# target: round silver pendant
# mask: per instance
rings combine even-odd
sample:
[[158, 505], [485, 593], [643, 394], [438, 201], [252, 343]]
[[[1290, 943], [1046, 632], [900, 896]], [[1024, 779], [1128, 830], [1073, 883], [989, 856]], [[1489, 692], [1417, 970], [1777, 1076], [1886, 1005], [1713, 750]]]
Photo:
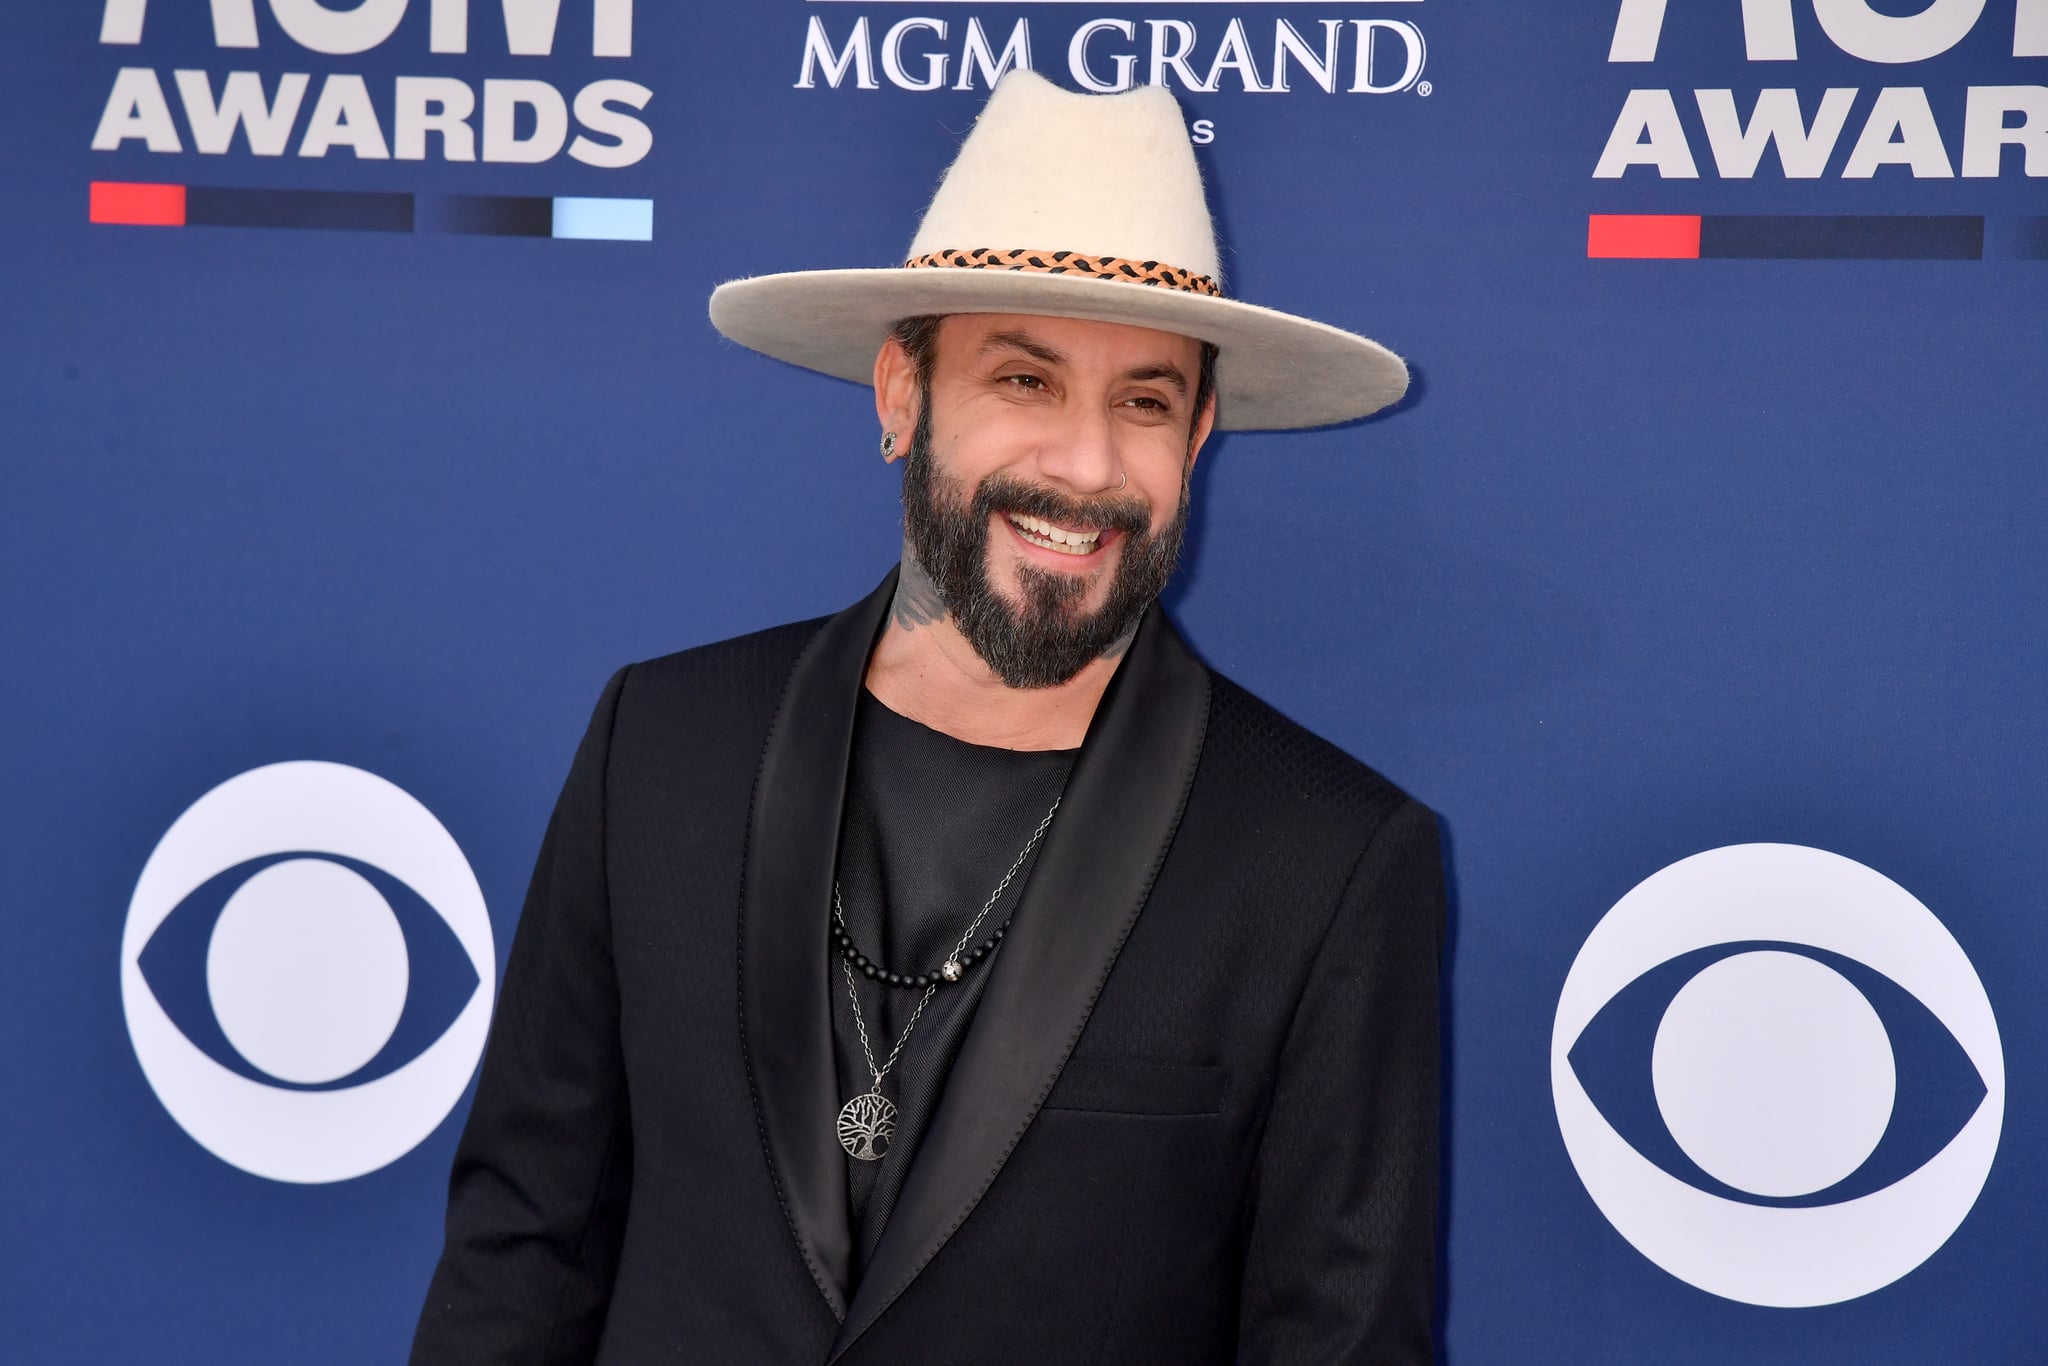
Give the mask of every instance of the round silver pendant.
[[894, 1135], [897, 1107], [876, 1091], [855, 1097], [839, 1111], [836, 1129], [839, 1141], [851, 1157], [863, 1161], [876, 1161], [885, 1154]]

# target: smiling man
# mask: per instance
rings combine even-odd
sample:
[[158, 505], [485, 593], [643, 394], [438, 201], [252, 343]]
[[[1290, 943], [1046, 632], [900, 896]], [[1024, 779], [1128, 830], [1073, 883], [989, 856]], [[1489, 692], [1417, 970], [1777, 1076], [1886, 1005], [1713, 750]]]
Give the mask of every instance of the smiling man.
[[[895, 460], [894, 431], [912, 430], [903, 490], [906, 542], [891, 631], [880, 641], [866, 684], [887, 703], [950, 734], [1019, 749], [1075, 748], [1142, 614], [1172, 576], [1183, 536], [1194, 460], [1213, 425], [1213, 348], [1188, 338], [1133, 326], [1051, 317], [965, 314], [915, 317], [898, 322], [874, 363], [877, 411]], [[939, 414], [945, 414], [946, 469], [936, 468], [932, 450]]]
[[903, 462], [904, 557], [872, 594], [843, 612], [628, 667], [608, 685], [556, 809], [515, 938], [482, 1075], [451, 1183], [447, 1241], [414, 1343], [414, 1362], [1412, 1363], [1430, 1361], [1438, 1152], [1437, 979], [1443, 899], [1434, 817], [1393, 785], [1200, 664], [1155, 603], [1179, 556], [1195, 463], [1217, 427], [1305, 427], [1353, 419], [1400, 396], [1405, 367], [1365, 337], [1223, 297], [1200, 175], [1173, 99], [1158, 89], [1079, 97], [1017, 71], [994, 94], [933, 200], [902, 268], [797, 272], [729, 282], [712, 295], [713, 323], [748, 347], [874, 388], [883, 459]]

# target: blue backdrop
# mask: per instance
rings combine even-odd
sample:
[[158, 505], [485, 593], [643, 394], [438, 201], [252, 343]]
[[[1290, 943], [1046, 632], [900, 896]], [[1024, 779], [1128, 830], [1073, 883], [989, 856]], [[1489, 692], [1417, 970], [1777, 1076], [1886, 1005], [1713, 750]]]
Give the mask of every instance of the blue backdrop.
[[[2048, 1204], [2044, 840], [2048, 383], [2048, 7], [2034, 0], [1452, 5], [1447, 0], [1008, 5], [864, 0], [724, 6], [547, 4], [372, 0], [338, 19], [311, 0], [14, 7], [0, 51], [0, 472], [8, 953], [0, 956], [9, 1121], [0, 1140], [0, 1358], [26, 1362], [358, 1363], [401, 1360], [438, 1243], [444, 1179], [467, 1098], [401, 1158], [345, 1181], [272, 1181], [215, 1156], [171, 1116], [130, 1041], [122, 939], [140, 874], [173, 821], [217, 783], [279, 761], [317, 759], [373, 772], [424, 804], [474, 868], [502, 961], [544, 820], [598, 687], [618, 664], [847, 604], [897, 553], [896, 475], [874, 457], [870, 395], [725, 344], [704, 319], [716, 281], [776, 269], [894, 262], [1005, 47], [1066, 86], [1161, 78], [1181, 92], [1226, 235], [1232, 294], [1367, 332], [1412, 359], [1413, 392], [1394, 412], [1333, 431], [1221, 438], [1198, 468], [1190, 557], [1167, 602], [1204, 657], [1441, 811], [1453, 866], [1444, 1344], [1453, 1363], [2033, 1362], [2048, 1336], [2038, 1212]], [[1994, 1089], [2004, 1134], [1968, 1217], [1916, 1270], [1837, 1304], [1767, 1308], [1698, 1287], [1639, 1252], [1591, 1199], [1561, 1135], [1548, 1046], [1567, 973], [1600, 918], [1636, 883], [1697, 851], [1762, 841], [1818, 847], [1878, 870], [1930, 909], [1975, 965], [2013, 1083], [1934, 1087], [1957, 1125]], [[1900, 1125], [1919, 1126], [1915, 1068], [1970, 1064], [1894, 1029]], [[256, 75], [268, 155], [216, 127], [236, 71]], [[1750, 158], [1743, 145], [1790, 90], [1800, 124]], [[151, 984], [188, 1031], [207, 996]], [[452, 962], [413, 948], [413, 991]]]

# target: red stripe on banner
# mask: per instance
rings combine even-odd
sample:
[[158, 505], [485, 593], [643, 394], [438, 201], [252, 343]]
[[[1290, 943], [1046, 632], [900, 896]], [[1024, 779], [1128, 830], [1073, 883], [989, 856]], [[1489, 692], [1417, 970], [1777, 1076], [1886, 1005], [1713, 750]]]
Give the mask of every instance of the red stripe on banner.
[[1587, 257], [1592, 258], [1671, 259], [1696, 259], [1700, 256], [1701, 218], [1697, 215], [1589, 215]]
[[111, 182], [92, 182], [90, 186], [89, 221], [94, 223], [166, 226], [183, 226], [186, 222], [186, 187], [179, 185]]

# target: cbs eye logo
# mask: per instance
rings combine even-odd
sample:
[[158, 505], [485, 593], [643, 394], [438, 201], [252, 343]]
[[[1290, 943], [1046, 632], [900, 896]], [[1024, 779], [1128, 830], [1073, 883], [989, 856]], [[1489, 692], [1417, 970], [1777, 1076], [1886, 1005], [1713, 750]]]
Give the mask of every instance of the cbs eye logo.
[[392, 783], [362, 770], [326, 762], [287, 762], [247, 771], [206, 793], [171, 824], [144, 866], [129, 906], [121, 951], [122, 996], [128, 1031], [146, 1079], [168, 1112], [205, 1149], [238, 1168], [277, 1181], [324, 1184], [360, 1176], [391, 1163], [427, 1137], [457, 1103], [483, 1050], [495, 986], [494, 948], [486, 907], [474, 874], [452, 836], [424, 806]]
[[1550, 1056], [1553, 1096], [1561, 1134], [1578, 1175], [1603, 1215], [1640, 1252], [1672, 1275], [1714, 1295], [1763, 1307], [1815, 1307], [1864, 1296], [1906, 1275], [1948, 1241], [1977, 1200], [1997, 1152], [2007, 1089], [1997, 1024], [1982, 984], [1956, 940], [1912, 894], [1866, 866], [1824, 850], [1776, 843], [1710, 849], [1662, 869], [1631, 890], [1598, 922], [1569, 971], [1557, 1008]]

